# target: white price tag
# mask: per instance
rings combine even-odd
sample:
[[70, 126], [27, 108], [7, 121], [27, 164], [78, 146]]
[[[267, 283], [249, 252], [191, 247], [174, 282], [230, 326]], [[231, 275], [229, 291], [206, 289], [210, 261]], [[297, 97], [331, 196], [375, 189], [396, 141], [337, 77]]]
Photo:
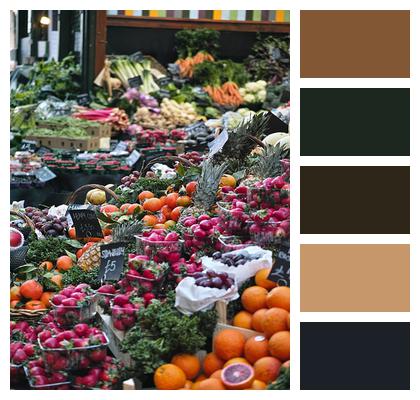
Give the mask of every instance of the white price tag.
[[208, 144], [210, 150], [209, 155], [209, 157], [211, 157], [215, 154], [219, 152], [223, 147], [227, 141], [229, 137], [228, 132], [225, 128], [213, 141]]

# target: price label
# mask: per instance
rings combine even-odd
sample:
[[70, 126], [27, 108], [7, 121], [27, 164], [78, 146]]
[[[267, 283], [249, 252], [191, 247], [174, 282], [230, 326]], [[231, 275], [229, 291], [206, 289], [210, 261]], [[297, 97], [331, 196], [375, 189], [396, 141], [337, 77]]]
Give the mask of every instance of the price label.
[[128, 83], [131, 88], [139, 88], [139, 87], [142, 83], [143, 82], [141, 77], [140, 76], [136, 76], [128, 79]]
[[165, 89], [159, 89], [158, 94], [163, 98], [169, 98], [170, 96], [170, 91]]
[[20, 148], [21, 151], [26, 151], [33, 152], [35, 151], [37, 147], [37, 143], [36, 141], [28, 140], [22, 140]]
[[171, 78], [167, 76], [166, 76], [156, 79], [156, 83], [160, 86], [164, 86], [168, 85], [171, 81]]
[[90, 104], [91, 98], [90, 100], [90, 96], [88, 93], [84, 93], [77, 96], [76, 99], [77, 103], [82, 106], [87, 106]]
[[210, 150], [209, 155], [209, 157], [211, 157], [222, 149], [224, 145], [227, 141], [229, 136], [227, 131], [228, 130], [224, 129], [223, 130], [213, 141], [208, 144]]
[[100, 248], [101, 258], [99, 273], [99, 277], [101, 281], [115, 281], [119, 280], [124, 266], [124, 258], [125, 248], [122, 243], [110, 243], [108, 244], [101, 244]]
[[90, 209], [71, 209], [69, 212], [75, 228], [77, 238], [87, 238], [96, 237], [103, 238], [103, 233], [95, 212]]
[[268, 277], [268, 279], [272, 281], [277, 283], [282, 286], [290, 286], [290, 248], [287, 246], [280, 246], [280, 249], [275, 260], [274, 264]]
[[126, 162], [127, 165], [131, 167], [138, 161], [140, 157], [140, 153], [136, 150], [133, 150], [131, 154], [127, 157]]
[[55, 174], [47, 167], [43, 167], [41, 168], [40, 168], [35, 171], [35, 175], [39, 181], [44, 182], [46, 182], [56, 178], [56, 174]]
[[200, 134], [201, 133], [208, 133], [208, 129], [204, 122], [203, 121], [199, 121], [184, 128], [184, 131], [188, 133], [189, 135], [193, 135], [192, 134], [196, 136]]
[[143, 60], [144, 58], [144, 56], [142, 52], [141, 51], [137, 51], [129, 56], [130, 60], [134, 61], [135, 62], [139, 62]]
[[42, 157], [43, 156], [47, 153], [51, 153], [52, 151], [51, 149], [43, 146], [41, 146], [36, 152], [38, 155]]
[[180, 68], [178, 64], [174, 63], [169, 63], [168, 66], [168, 71], [173, 75], [179, 75], [180, 71]]

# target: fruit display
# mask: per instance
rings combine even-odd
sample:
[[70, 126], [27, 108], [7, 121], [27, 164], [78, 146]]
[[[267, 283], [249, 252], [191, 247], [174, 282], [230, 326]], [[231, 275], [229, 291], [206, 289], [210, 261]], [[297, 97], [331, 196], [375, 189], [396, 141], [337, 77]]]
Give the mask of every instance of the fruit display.
[[[253, 47], [252, 58], [257, 64], [219, 57], [218, 49], [230, 49], [221, 43], [230, 33], [220, 35], [215, 29], [180, 30], [176, 35], [176, 60], [166, 66], [139, 47], [133, 55], [108, 55], [95, 82], [71, 82], [81, 77], [73, 58], [59, 63], [36, 61], [27, 67], [30, 84], [13, 83], [11, 118], [11, 172], [15, 177], [10, 207], [10, 381], [12, 390], [270, 390], [290, 387], [290, 294], [289, 279], [282, 279], [280, 267], [286, 268], [290, 236], [290, 140], [274, 109], [283, 104], [272, 97], [271, 85], [287, 87], [287, 40], [263, 39], [253, 34], [247, 39], [264, 43]], [[68, 150], [49, 148], [60, 134], [62, 146], [69, 142]], [[27, 140], [34, 133], [42, 135], [42, 145]], [[56, 92], [61, 80], [73, 90]], [[48, 87], [38, 88], [38, 81], [50, 85], [57, 97], [50, 95]], [[283, 47], [273, 49], [275, 60], [269, 50], [271, 44]], [[281, 132], [273, 132], [273, 127], [282, 125]], [[276, 68], [270, 76], [269, 65]]]

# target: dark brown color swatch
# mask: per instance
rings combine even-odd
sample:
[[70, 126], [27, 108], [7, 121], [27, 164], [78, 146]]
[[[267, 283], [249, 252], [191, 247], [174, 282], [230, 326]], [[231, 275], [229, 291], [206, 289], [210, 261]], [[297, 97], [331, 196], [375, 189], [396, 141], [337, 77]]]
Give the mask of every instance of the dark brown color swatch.
[[301, 234], [410, 234], [410, 169], [406, 166], [393, 166], [377, 167], [367, 166], [313, 167], [305, 166], [300, 169], [301, 190], [300, 194], [301, 200], [300, 206]]
[[301, 246], [301, 274], [300, 278], [301, 290], [301, 312], [410, 312], [410, 245], [397, 244], [305, 244]]
[[370, 10], [358, 11], [309, 10], [300, 12], [301, 28], [301, 78], [320, 77], [328, 78], [337, 77], [410, 77], [410, 12], [402, 10]]

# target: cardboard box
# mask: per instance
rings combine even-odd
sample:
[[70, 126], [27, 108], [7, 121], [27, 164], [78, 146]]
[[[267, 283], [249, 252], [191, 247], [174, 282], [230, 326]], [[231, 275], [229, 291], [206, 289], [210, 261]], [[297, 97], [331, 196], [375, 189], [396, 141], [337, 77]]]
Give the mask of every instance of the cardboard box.
[[61, 137], [55, 137], [33, 136], [28, 136], [27, 139], [36, 141], [38, 147], [44, 146], [49, 148], [56, 149], [76, 150], [77, 149], [84, 151], [97, 151], [100, 147], [100, 137], [92, 137], [80, 139], [72, 139]]
[[[101, 138], [104, 137], [111, 137], [112, 131], [111, 125], [107, 124], [99, 124], [99, 126], [95, 126], [84, 128], [84, 129], [90, 136], [95, 137]], [[46, 120], [39, 123], [37, 125], [38, 128], [42, 128], [54, 130], [56, 129], [60, 129], [66, 127], [66, 125], [65, 125], [50, 123]]]

